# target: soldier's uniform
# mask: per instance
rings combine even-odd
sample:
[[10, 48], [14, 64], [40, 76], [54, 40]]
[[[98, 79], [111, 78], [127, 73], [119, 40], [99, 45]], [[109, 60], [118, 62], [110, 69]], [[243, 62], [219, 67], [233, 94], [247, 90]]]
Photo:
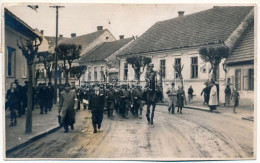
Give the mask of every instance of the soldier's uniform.
[[119, 86], [117, 86], [114, 88], [115, 92], [115, 106], [114, 104], [116, 112], [119, 113], [120, 105], [120, 90]]
[[137, 116], [138, 116], [138, 110], [140, 110], [140, 119], [142, 116], [142, 100], [143, 94], [142, 90], [140, 86], [138, 86], [133, 90], [132, 94], [132, 98], [134, 111], [134, 115]]
[[105, 95], [106, 93], [107, 106], [108, 114], [108, 118], [113, 118], [114, 116], [113, 117], [113, 112], [115, 105], [115, 91], [112, 86], [113, 85], [108, 85], [108, 90], [107, 88]]
[[127, 119], [128, 119], [128, 113], [130, 108], [131, 92], [127, 89], [127, 85], [125, 85], [124, 84], [123, 89], [121, 93], [122, 110], [122, 116]]

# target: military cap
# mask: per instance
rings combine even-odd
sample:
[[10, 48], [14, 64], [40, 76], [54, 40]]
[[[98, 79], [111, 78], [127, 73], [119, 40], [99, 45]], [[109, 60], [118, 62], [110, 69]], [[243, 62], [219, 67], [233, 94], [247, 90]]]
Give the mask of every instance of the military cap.
[[18, 79], [16, 79], [15, 78], [14, 83], [19, 83]]

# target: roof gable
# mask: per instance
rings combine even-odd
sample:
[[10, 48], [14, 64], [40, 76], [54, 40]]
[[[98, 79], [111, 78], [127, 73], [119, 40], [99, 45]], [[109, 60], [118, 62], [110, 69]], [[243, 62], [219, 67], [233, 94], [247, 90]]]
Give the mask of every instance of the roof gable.
[[127, 54], [143, 53], [148, 52], [157, 51], [176, 48], [187, 47], [196, 45], [200, 45], [219, 42], [221, 40], [226, 40], [229, 36], [238, 26], [243, 20], [246, 16], [254, 8], [250, 6], [242, 6], [235, 7], [214, 7], [211, 9], [188, 15], [168, 20], [158, 22], [155, 24], [142, 35], [130, 46], [122, 53], [122, 55]]

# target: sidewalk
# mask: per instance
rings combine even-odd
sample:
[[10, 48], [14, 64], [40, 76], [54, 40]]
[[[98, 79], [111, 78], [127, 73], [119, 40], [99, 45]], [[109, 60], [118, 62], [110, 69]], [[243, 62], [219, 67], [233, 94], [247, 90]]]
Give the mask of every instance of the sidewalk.
[[[219, 104], [221, 105], [217, 107], [217, 110], [213, 111], [213, 113], [217, 113], [229, 116], [236, 118], [237, 118], [245, 120], [254, 121], [254, 108], [250, 107], [246, 108], [247, 107], [237, 107], [236, 110], [237, 113], [233, 113], [233, 107], [231, 105], [228, 107], [224, 107], [224, 105], [223, 104]], [[187, 102], [187, 105], [184, 106], [184, 108], [189, 109], [191, 109], [203, 111], [210, 112], [210, 110], [208, 106], [203, 104], [201, 101], [194, 101], [191, 103]], [[166, 103], [159, 103], [159, 105], [163, 105], [168, 106], [168, 104]]]
[[58, 115], [58, 107], [54, 105], [52, 111], [51, 111], [46, 114], [40, 114], [40, 109], [38, 106], [32, 113], [32, 133], [29, 134], [25, 133], [26, 114], [21, 117], [17, 118], [17, 126], [15, 126], [9, 127], [10, 121], [10, 114], [9, 110], [6, 111], [5, 118], [5, 143], [6, 151], [7, 153], [18, 148], [27, 144], [37, 139], [57, 130], [59, 127], [57, 115]]

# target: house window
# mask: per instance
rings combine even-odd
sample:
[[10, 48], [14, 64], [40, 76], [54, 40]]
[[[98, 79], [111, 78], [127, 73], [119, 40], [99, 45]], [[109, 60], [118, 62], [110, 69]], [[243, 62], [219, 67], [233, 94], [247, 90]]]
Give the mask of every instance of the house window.
[[91, 81], [91, 67], [89, 67], [88, 70], [88, 81]]
[[166, 64], [164, 63], [166, 63], [165, 59], [161, 60], [160, 61], [160, 71], [162, 78], [165, 78], [166, 74]]
[[27, 78], [27, 67], [26, 60], [22, 67], [22, 78]]
[[94, 67], [94, 79], [96, 82], [97, 78], [97, 67]]
[[38, 78], [43, 79], [45, 78], [45, 76], [44, 69], [42, 68], [40, 71], [40, 77]]
[[126, 63], [124, 63], [124, 80], [127, 80], [128, 78], [128, 64]]
[[243, 70], [243, 89], [246, 90], [254, 90], [254, 69], [245, 69], [247, 70]]
[[104, 80], [104, 66], [101, 66], [100, 77], [101, 80]]
[[[175, 61], [175, 65], [181, 65], [181, 58], [176, 58]], [[176, 79], [180, 77], [180, 76], [176, 71], [175, 73], [175, 77]]]
[[8, 54], [8, 71], [7, 73], [8, 77], [15, 77], [15, 69], [16, 53], [16, 49], [9, 47], [7, 48]]
[[235, 71], [235, 87], [237, 91], [241, 91], [241, 71], [242, 70], [238, 69], [236, 70]]
[[193, 79], [194, 78], [198, 78], [198, 57], [191, 57], [191, 78]]
[[70, 73], [70, 78], [75, 78], [75, 74], [71, 72]]

